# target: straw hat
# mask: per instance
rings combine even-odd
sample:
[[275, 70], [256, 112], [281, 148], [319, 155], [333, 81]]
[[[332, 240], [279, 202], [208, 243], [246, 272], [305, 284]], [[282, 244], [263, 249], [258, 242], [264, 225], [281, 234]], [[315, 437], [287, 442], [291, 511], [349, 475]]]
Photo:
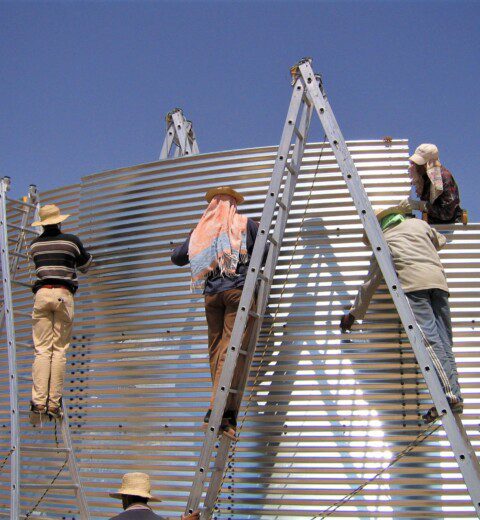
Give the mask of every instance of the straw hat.
[[212, 188], [208, 190], [205, 196], [206, 200], [210, 203], [214, 196], [219, 195], [228, 195], [236, 199], [238, 204], [242, 204], [244, 201], [244, 197], [238, 192], [232, 188], [225, 186], [220, 187]]
[[122, 484], [117, 493], [109, 493], [109, 497], [121, 499], [123, 495], [132, 495], [147, 498], [151, 501], [160, 502], [161, 500], [152, 496], [150, 493], [151, 487], [149, 474], [138, 472], [125, 473], [122, 478]]
[[71, 215], [61, 215], [58, 206], [53, 204], [49, 205], [46, 205], [40, 208], [39, 212], [40, 220], [32, 223], [32, 226], [43, 226], [57, 224], [62, 222], [67, 219]]
[[423, 143], [417, 148], [412, 156], [408, 159], [418, 165], [424, 165], [428, 162], [434, 161], [438, 160], [438, 149], [436, 145], [427, 143]]
[[[396, 205], [397, 206], [393, 206], [385, 208], [379, 208], [374, 211], [375, 215], [380, 224], [383, 218], [391, 214], [405, 214], [405, 209], [401, 207]], [[368, 246], [369, 242], [366, 232], [364, 230], [362, 239], [363, 243]]]

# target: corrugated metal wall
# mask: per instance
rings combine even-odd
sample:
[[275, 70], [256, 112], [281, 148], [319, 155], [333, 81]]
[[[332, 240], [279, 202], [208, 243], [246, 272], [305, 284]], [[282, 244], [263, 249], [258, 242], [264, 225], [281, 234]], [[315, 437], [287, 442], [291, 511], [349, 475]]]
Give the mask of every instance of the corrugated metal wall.
[[[77, 232], [95, 255], [98, 265], [82, 278], [76, 305], [75, 339], [70, 352], [66, 396], [70, 408], [72, 432], [93, 518], [107, 518], [120, 510], [120, 504], [108, 497], [125, 471], [142, 470], [151, 474], [156, 493], [163, 498], [156, 511], [178, 519], [186, 499], [203, 436], [200, 426], [211, 390], [206, 354], [206, 328], [201, 297], [189, 293], [189, 270], [171, 265], [170, 250], [185, 238], [206, 206], [203, 197], [207, 188], [222, 184], [233, 185], [247, 196], [242, 212], [259, 218], [277, 148], [264, 147], [169, 160], [87, 176], [77, 185], [41, 194], [43, 202], [55, 202], [75, 216], [63, 226]], [[317, 142], [307, 148], [269, 306], [270, 317], [265, 321], [247, 393], [251, 398], [232, 469], [227, 476], [217, 518], [260, 519], [312, 518], [379, 470], [414, 439], [422, 427], [420, 413], [431, 402], [386, 288], [378, 291], [365, 322], [349, 335], [339, 334], [338, 322], [366, 273], [370, 252], [360, 241], [362, 229], [332, 153]], [[444, 434], [441, 429], [333, 515], [338, 518], [476, 518]], [[442, 254], [450, 284], [456, 353], [466, 405], [464, 419], [474, 444], [479, 447], [480, 391], [478, 342], [480, 286], [480, 225], [440, 227], [450, 240]], [[388, 145], [380, 141], [354, 141], [348, 144], [371, 200], [376, 207], [396, 202], [410, 192], [406, 172], [409, 143], [399, 140]], [[50, 492], [38, 509], [53, 518], [79, 518], [69, 491]], [[63, 458], [24, 459], [23, 481], [50, 482]], [[5, 454], [8, 450], [8, 417], [6, 351], [2, 349], [0, 436]], [[52, 426], [32, 429], [23, 417], [23, 442], [55, 443]], [[32, 359], [31, 348], [19, 347], [20, 374], [27, 377]], [[8, 462], [0, 476], [0, 504], [8, 508]], [[30, 342], [29, 319], [18, 320], [19, 342]], [[18, 309], [30, 310], [32, 296], [16, 288]], [[30, 382], [23, 382], [21, 404], [27, 408]], [[35, 503], [36, 493], [21, 501], [26, 512]]]

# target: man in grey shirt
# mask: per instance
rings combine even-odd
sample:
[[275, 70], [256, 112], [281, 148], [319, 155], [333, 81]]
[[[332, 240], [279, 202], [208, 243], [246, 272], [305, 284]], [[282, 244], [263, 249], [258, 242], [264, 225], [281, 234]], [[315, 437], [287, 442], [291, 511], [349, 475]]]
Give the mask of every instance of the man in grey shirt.
[[[453, 412], [460, 414], [463, 410], [463, 402], [459, 386], [457, 369], [452, 348], [452, 329], [448, 299], [449, 295], [446, 278], [438, 252], [446, 243], [446, 238], [422, 220], [406, 218], [401, 207], [399, 206], [375, 211], [388, 245], [397, 274], [419, 326], [424, 334], [425, 342]], [[373, 294], [383, 279], [382, 273], [373, 254], [367, 278], [360, 288], [349, 313], [343, 316], [340, 325], [343, 332], [350, 330], [354, 322], [364, 318]], [[426, 423], [434, 421], [438, 416], [437, 408], [431, 407], [423, 417]]]

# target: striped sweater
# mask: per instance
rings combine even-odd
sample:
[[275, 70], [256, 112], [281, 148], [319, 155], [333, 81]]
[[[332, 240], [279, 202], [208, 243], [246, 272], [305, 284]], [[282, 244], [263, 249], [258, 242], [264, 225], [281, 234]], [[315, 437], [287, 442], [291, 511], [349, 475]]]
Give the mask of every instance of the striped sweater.
[[35, 294], [43, 285], [63, 285], [74, 294], [78, 288], [78, 282], [76, 269], [82, 272], [86, 272], [90, 266], [92, 261], [92, 255], [87, 252], [79, 238], [72, 234], [62, 233], [58, 226], [44, 226], [44, 232], [30, 244], [29, 253], [35, 264], [36, 275], [37, 279], [32, 288]]

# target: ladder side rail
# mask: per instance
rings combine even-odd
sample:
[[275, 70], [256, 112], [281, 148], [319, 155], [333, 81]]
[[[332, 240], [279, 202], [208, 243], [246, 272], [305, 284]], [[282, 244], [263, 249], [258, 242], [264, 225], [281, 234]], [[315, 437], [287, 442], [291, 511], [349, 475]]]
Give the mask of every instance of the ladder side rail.
[[[256, 320], [252, 333], [249, 339], [245, 369], [239, 384], [237, 400], [240, 405], [248, 379], [251, 363], [261, 330], [263, 318], [265, 314], [272, 284], [275, 273], [281, 246], [283, 239], [296, 185], [298, 180], [298, 175], [293, 175], [288, 173], [281, 201], [284, 207], [280, 206], [272, 235], [277, 242], [278, 247], [272, 247], [271, 243], [263, 271], [263, 278], [260, 282], [257, 297], [256, 313], [261, 317]], [[304, 110], [300, 127], [305, 138], [301, 140], [297, 138], [292, 154], [291, 162], [295, 162], [300, 165], [303, 157], [306, 141], [306, 135], [308, 131], [313, 110], [304, 105]]]
[[[304, 136], [303, 140], [297, 139], [293, 150], [290, 164], [297, 164], [297, 176], [288, 175], [282, 199], [282, 203], [290, 209], [291, 203], [293, 198], [293, 194], [304, 153], [309, 128], [313, 111], [313, 107], [304, 106], [304, 110], [302, 114], [302, 118], [299, 126]], [[265, 264], [264, 273], [269, 282], [261, 285], [258, 292], [258, 301], [261, 305], [259, 314], [263, 314], [266, 308], [270, 291], [270, 286], [273, 280], [280, 250], [276, 248], [271, 256], [267, 257]], [[272, 235], [275, 241], [279, 241], [279, 237], [283, 237], [286, 226], [286, 219], [288, 215], [284, 212], [282, 207], [280, 207], [275, 228]], [[294, 183], [292, 188], [290, 183]]]
[[[11, 279], [12, 281], [16, 279], [16, 275], [20, 259], [20, 255], [25, 238], [25, 233], [20, 231], [19, 237], [13, 251], [9, 252], [10, 266], [9, 265]], [[21, 226], [22, 228], [26, 226], [30, 213], [31, 208], [27, 208], [23, 213], [22, 217]], [[0, 331], [3, 327], [5, 315], [5, 307], [3, 302], [2, 307], [0, 314]], [[5, 214], [7, 219], [6, 212]]]
[[31, 207], [27, 207], [23, 212], [21, 220], [19, 233], [18, 240], [16, 244], [11, 253], [10, 271], [11, 273], [12, 279], [16, 277], [16, 273], [18, 266], [20, 258], [19, 256], [12, 253], [21, 253], [22, 247], [26, 239], [26, 234], [24, 230], [28, 223]]
[[[31, 213], [34, 209], [35, 218], [38, 216], [39, 205], [37, 203], [37, 199], [38, 201], [36, 186], [30, 184], [28, 198], [28, 203], [24, 201], [21, 203], [24, 209], [22, 211], [23, 213], [20, 228], [25, 229], [29, 221]], [[22, 254], [21, 251], [26, 239], [26, 233], [21, 231], [13, 252], [9, 252], [9, 256], [13, 256], [10, 260], [10, 267], [11, 279], [12, 281], [16, 279], [17, 270], [20, 258]], [[0, 331], [3, 327], [4, 319], [4, 306], [2, 303], [2, 308], [0, 312]], [[5, 196], [5, 201], [9, 200], [9, 198]], [[8, 218], [7, 211], [6, 213], [6, 218]]]
[[162, 147], [161, 152], [159, 158], [159, 160], [167, 159], [174, 141], [174, 130], [173, 125], [171, 122], [167, 129], [165, 138]]
[[66, 404], [62, 401], [63, 418], [60, 420], [61, 424], [62, 439], [65, 447], [68, 451], [68, 462], [67, 460], [70, 475], [72, 480], [75, 485], [75, 492], [78, 504], [81, 520], [90, 520], [90, 516], [89, 512], [88, 503], [82, 483], [78, 466], [72, 442], [68, 418], [68, 412]]
[[[222, 372], [215, 396], [215, 401], [204, 441], [187, 505], [187, 511], [191, 512], [198, 508], [203, 491], [204, 484], [208, 471], [212, 452], [215, 444], [218, 431], [225, 408], [228, 395], [247, 320], [249, 316], [250, 308], [262, 262], [265, 248], [285, 170], [285, 166], [288, 158], [295, 122], [302, 99], [303, 89], [300, 81], [297, 81], [295, 87], [299, 85], [300, 89], [294, 89], [274, 167], [258, 231], [247, 274]], [[270, 244], [268, 255], [272, 255], [276, 246]]]
[[178, 153], [179, 156], [191, 155], [192, 154], [187, 132], [186, 129], [186, 120], [181, 111], [177, 111], [172, 114], [172, 119], [175, 129], [179, 144]]
[[191, 144], [192, 154], [198, 154], [200, 153], [198, 144], [195, 132], [193, 128], [193, 123], [192, 126], [190, 133], [191, 135]]
[[[264, 277], [261, 281], [258, 293], [256, 311], [258, 315], [262, 317], [266, 310], [271, 286], [275, 272], [281, 243], [283, 239], [296, 185], [298, 180], [298, 175], [302, 161], [313, 111], [313, 107], [304, 104], [299, 129], [304, 138], [296, 139], [290, 162], [297, 166], [297, 175], [288, 174], [281, 200], [286, 209], [280, 206], [273, 234], [277, 241], [279, 247], [272, 248], [272, 253], [268, 255], [263, 272]], [[202, 513], [202, 520], [210, 519], [220, 490], [227, 461], [231, 442], [227, 437], [223, 436], [217, 453], [205, 500], [205, 507]], [[263, 319], [259, 318], [255, 323], [248, 342], [247, 355], [244, 368], [239, 383], [238, 392], [236, 397], [239, 407], [247, 384], [253, 358], [262, 326]]]
[[436, 408], [443, 414], [442, 421], [453, 452], [466, 484], [476, 511], [480, 516], [480, 465], [460, 419], [452, 413], [430, 355], [425, 347], [424, 338], [396, 274], [389, 250], [357, 171], [329, 104], [316, 82], [309, 62], [300, 64], [299, 68], [324, 129], [365, 229], [374, 253], [402, 322]]
[[193, 123], [190, 121], [186, 120], [186, 130], [189, 146], [190, 146], [191, 154], [198, 154], [199, 152], [198, 144], [197, 144], [195, 132], [193, 128]]
[[0, 183], [0, 252], [2, 271], [2, 279], [4, 303], [9, 375], [10, 409], [10, 480], [10, 516], [12, 520], [18, 519], [20, 515], [19, 497], [20, 467], [20, 443], [18, 401], [18, 386], [16, 364], [16, 351], [13, 306], [11, 290], [10, 266], [8, 250], [8, 236], [6, 206], [6, 193], [9, 188], [9, 180], [3, 178]]

